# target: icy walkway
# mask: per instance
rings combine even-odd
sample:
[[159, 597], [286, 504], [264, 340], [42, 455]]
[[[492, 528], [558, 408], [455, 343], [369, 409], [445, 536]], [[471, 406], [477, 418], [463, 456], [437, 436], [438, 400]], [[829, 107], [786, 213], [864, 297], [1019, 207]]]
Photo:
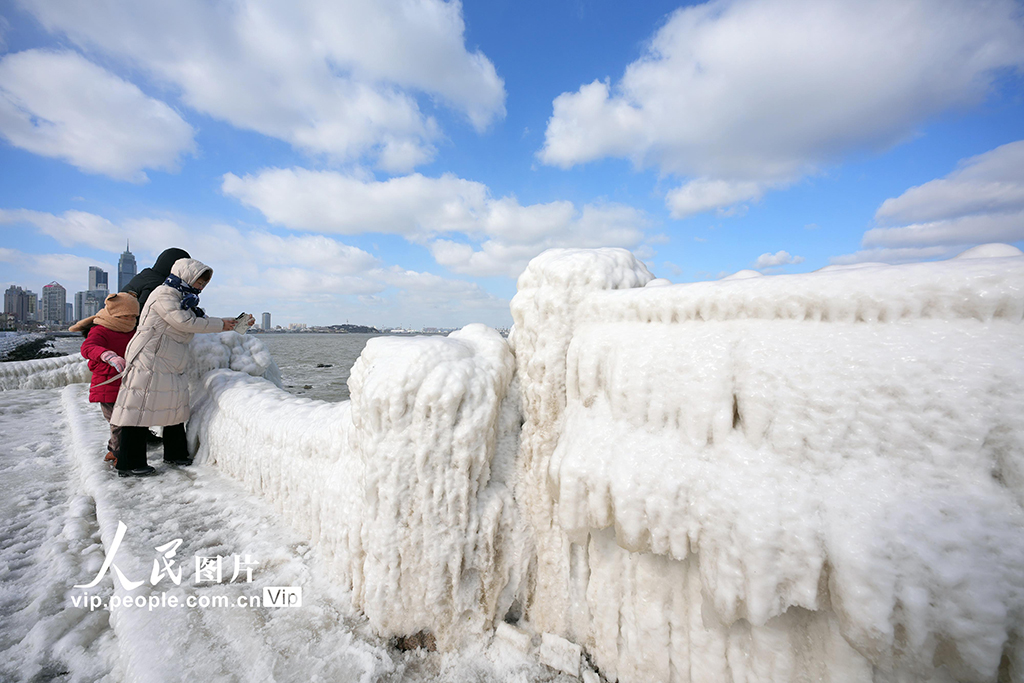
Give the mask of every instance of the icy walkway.
[[[119, 480], [102, 461], [107, 427], [96, 407], [87, 403], [85, 384], [62, 389], [0, 392], [0, 512], [3, 516], [0, 554], [0, 680], [267, 681], [568, 680], [499, 642], [447, 656], [419, 651], [402, 653], [373, 635], [362, 618], [349, 612], [347, 595], [323, 578], [316, 551], [279, 521], [272, 507], [211, 466], [172, 469], [160, 464], [160, 450], [150, 452], [150, 462], [161, 470], [157, 478]], [[265, 586], [302, 586], [302, 607], [236, 607], [238, 597], [261, 596]], [[115, 540], [119, 520], [128, 527], [113, 562], [129, 579], [143, 583], [129, 593], [110, 571], [94, 590], [72, 588], [92, 581]], [[155, 549], [179, 538], [171, 569], [182, 569], [180, 586], [164, 575], [151, 585], [153, 561], [165, 555]], [[224, 557], [222, 582], [195, 584], [195, 557]], [[180, 607], [122, 607], [107, 611], [108, 599], [177, 597]], [[243, 582], [244, 572], [231, 584], [234, 556], [254, 562], [251, 583]], [[231, 606], [186, 607], [189, 596], [196, 600], [226, 595]], [[104, 606], [94, 611], [73, 605], [72, 598], [86, 594], [100, 597]]]

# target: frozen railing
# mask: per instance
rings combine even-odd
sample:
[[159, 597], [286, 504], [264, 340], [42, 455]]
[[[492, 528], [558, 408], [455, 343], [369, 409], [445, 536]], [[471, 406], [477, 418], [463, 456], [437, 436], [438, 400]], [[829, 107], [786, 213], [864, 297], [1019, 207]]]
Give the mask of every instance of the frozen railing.
[[91, 373], [88, 368], [88, 362], [78, 353], [72, 355], [24, 361], [15, 361], [0, 363], [0, 390], [57, 388], [71, 384], [90, 381]]
[[537, 554], [525, 611], [531, 626], [579, 642], [609, 680], [791, 681], [954, 680], [990, 681], [1024, 665], [1024, 427], [1019, 418], [1024, 412], [1024, 258], [1013, 248], [999, 246], [940, 263], [825, 269], [816, 273], [666, 286], [624, 251], [551, 251], [534, 260], [522, 276], [512, 305], [524, 417], [516, 496], [527, 511]]
[[[515, 393], [509, 393], [514, 364], [508, 345], [496, 331], [475, 324], [447, 337], [371, 338], [353, 369], [349, 383], [352, 400], [334, 404], [296, 397], [254, 375], [264, 375], [263, 345], [250, 336], [247, 349], [237, 346], [238, 335], [229, 332], [192, 345], [203, 372], [195, 377], [189, 434], [200, 462], [213, 463], [272, 502], [291, 525], [316, 544], [339, 580], [351, 590], [354, 607], [363, 611], [377, 631], [385, 635], [410, 635], [428, 631], [442, 648], [455, 648], [463, 637], [484, 633], [506, 614], [519, 584], [521, 525], [517, 523], [510, 487], [519, 424]], [[242, 373], [213, 367], [242, 369]]]

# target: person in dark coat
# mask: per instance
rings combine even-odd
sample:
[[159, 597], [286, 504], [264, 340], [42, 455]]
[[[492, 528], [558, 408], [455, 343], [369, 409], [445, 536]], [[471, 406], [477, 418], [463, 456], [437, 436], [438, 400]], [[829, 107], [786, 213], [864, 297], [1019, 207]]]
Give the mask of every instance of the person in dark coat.
[[[109, 423], [121, 384], [120, 379], [106, 383], [124, 370], [126, 362], [124, 358], [127, 346], [134, 334], [139, 314], [138, 303], [134, 297], [126, 293], [110, 294], [105, 301], [105, 307], [96, 315], [82, 320], [71, 326], [69, 331], [82, 332], [86, 337], [81, 347], [81, 355], [88, 360], [92, 376], [89, 398], [90, 403], [99, 403], [104, 416]], [[121, 427], [111, 425], [105, 460], [116, 463], [116, 455], [120, 447]]]
[[180, 258], [190, 258], [190, 254], [185, 250], [177, 248], [169, 248], [161, 253], [152, 268], [146, 268], [133, 277], [121, 290], [135, 295], [138, 300], [140, 311], [144, 308], [146, 301], [153, 290], [164, 282], [171, 273], [172, 266]]

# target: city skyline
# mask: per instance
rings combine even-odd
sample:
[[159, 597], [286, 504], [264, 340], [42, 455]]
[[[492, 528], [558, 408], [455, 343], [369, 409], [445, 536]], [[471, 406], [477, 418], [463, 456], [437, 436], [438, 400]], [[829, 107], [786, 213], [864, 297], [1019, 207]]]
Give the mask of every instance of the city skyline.
[[516, 278], [528, 261], [548, 247], [620, 246], [632, 250], [657, 275], [678, 283], [713, 279], [747, 268], [770, 274], [806, 272], [833, 264], [935, 260], [987, 241], [1024, 245], [1024, 24], [1019, 2], [950, 0], [713, 0], [701, 3], [580, 1], [571, 3], [377, 3], [363, 12], [346, 2], [288, 5], [242, 0], [216, 12], [209, 4], [138, 4], [117, 0], [95, 7], [24, 0], [0, 10], [0, 283], [39, 288], [52, 278], [82, 290], [84, 266], [96, 265], [113, 274], [128, 239], [141, 271], [169, 246], [183, 248], [215, 270], [202, 301], [213, 315], [272, 309], [276, 321], [321, 324], [348, 319], [417, 326], [508, 325]]

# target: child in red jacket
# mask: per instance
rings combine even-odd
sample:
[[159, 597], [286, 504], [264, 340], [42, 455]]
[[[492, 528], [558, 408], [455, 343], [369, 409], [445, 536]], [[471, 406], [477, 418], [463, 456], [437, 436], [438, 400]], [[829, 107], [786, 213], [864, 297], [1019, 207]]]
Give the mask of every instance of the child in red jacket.
[[[109, 423], [121, 383], [120, 379], [103, 384], [125, 369], [124, 355], [128, 344], [134, 334], [138, 319], [139, 307], [137, 299], [129, 293], [110, 294], [105, 301], [105, 307], [96, 315], [82, 320], [70, 327], [70, 331], [82, 331], [86, 338], [81, 347], [81, 354], [89, 360], [88, 367], [93, 372], [89, 397], [90, 402], [99, 403], [104, 416]], [[121, 428], [111, 424], [106, 460], [115, 463], [119, 445]]]

